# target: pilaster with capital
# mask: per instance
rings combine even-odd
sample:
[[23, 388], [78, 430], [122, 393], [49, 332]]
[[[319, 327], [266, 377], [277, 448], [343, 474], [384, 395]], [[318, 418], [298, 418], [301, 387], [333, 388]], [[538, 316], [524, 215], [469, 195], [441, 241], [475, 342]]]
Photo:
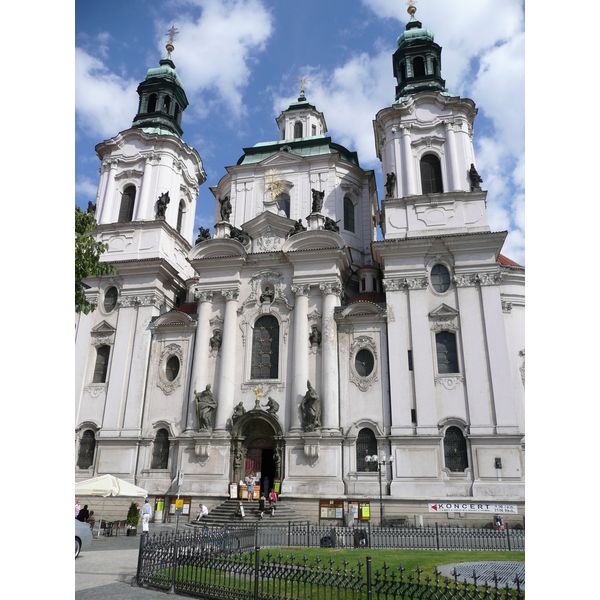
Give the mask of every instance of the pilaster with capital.
[[415, 171], [411, 145], [411, 135], [409, 126], [401, 126], [400, 130], [402, 138], [402, 154], [403, 158], [402, 163], [402, 171], [406, 185], [406, 195], [415, 195], [416, 193]]
[[113, 222], [112, 216], [114, 208], [115, 197], [115, 180], [116, 170], [119, 163], [118, 159], [106, 159], [102, 164], [103, 167], [108, 170], [107, 184], [102, 204], [101, 214], [97, 216], [97, 223], [102, 224]]
[[340, 297], [342, 290], [339, 281], [322, 283], [319, 286], [323, 296], [323, 328], [321, 345], [322, 354], [322, 429], [339, 430], [338, 358], [337, 329], [334, 317], [335, 308], [340, 304]]
[[308, 296], [310, 284], [292, 284], [291, 289], [295, 295], [294, 318], [294, 354], [292, 388], [291, 429], [296, 430], [301, 430], [301, 423], [299, 406], [306, 392], [306, 383], [309, 378], [309, 367], [307, 342], [309, 335], [308, 312]]
[[446, 133], [446, 137], [449, 156], [451, 180], [449, 187], [452, 190], [460, 190], [460, 179], [458, 165], [458, 161], [454, 129], [454, 125], [452, 121], [448, 120], [444, 122]]
[[194, 400], [195, 398], [195, 391], [202, 391], [208, 383], [213, 383], [208, 381], [209, 337], [210, 339], [210, 323], [209, 321], [212, 310], [212, 304], [213, 292], [205, 290], [195, 290], [194, 294], [194, 298], [198, 303], [198, 318], [195, 336], [194, 355], [190, 384], [189, 395], [190, 400], [188, 410], [188, 427], [190, 426], [193, 416], [196, 412]]
[[154, 204], [153, 199], [150, 198], [151, 190], [153, 169], [154, 163], [160, 160], [160, 156], [155, 152], [150, 152], [146, 157], [141, 189], [139, 193], [139, 201], [137, 204], [135, 220], [139, 219], [154, 220]]
[[236, 350], [237, 308], [240, 288], [222, 290], [221, 293], [225, 300], [225, 305], [221, 352], [221, 357], [219, 373], [219, 381], [217, 393], [217, 404], [215, 430], [225, 431], [227, 420], [233, 412], [235, 384]]

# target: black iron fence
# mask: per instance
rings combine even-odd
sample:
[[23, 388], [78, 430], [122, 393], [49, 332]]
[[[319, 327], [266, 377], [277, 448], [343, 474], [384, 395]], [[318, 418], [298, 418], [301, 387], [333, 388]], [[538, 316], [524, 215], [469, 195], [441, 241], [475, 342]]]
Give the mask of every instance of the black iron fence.
[[368, 556], [364, 564], [358, 559], [354, 567], [344, 558], [341, 565], [334, 566], [332, 557], [325, 563], [318, 556], [314, 559], [274, 556], [270, 550], [261, 550], [261, 545], [290, 546], [455, 549], [524, 549], [524, 532], [517, 530], [511, 533], [455, 527], [403, 528], [393, 529], [377, 527], [353, 528], [319, 526], [291, 522], [286, 526], [259, 525], [247, 527], [205, 528], [183, 533], [141, 536], [137, 576], [138, 584], [211, 599], [246, 599], [259, 600], [341, 598], [350, 600], [399, 598], [403, 599], [474, 600], [519, 600], [525, 597], [521, 581], [506, 582], [503, 587], [495, 576], [491, 582], [460, 582], [457, 574], [451, 581], [436, 573], [422, 577], [420, 570], [405, 577], [402, 565], [394, 568], [384, 565], [381, 571], [371, 572], [371, 560]]

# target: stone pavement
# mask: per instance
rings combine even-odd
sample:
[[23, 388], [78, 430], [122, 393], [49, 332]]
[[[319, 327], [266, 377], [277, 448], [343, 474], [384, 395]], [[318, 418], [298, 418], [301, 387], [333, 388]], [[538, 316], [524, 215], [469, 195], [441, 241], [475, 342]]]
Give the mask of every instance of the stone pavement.
[[489, 585], [493, 586], [493, 577], [495, 572], [498, 579], [498, 586], [504, 588], [508, 582], [510, 588], [515, 588], [514, 580], [516, 575], [519, 576], [521, 589], [525, 589], [525, 564], [522, 562], [500, 561], [480, 561], [439, 566], [438, 571], [445, 577], [454, 578], [453, 572], [455, 568], [460, 583], [466, 579], [468, 583], [473, 583], [473, 574], [474, 570], [478, 580], [478, 584], [482, 585], [486, 579]]
[[[95, 538], [91, 547], [82, 551], [80, 555], [75, 561], [75, 600], [165, 600], [170, 597], [167, 593], [146, 588], [140, 588], [135, 585], [134, 581], [136, 573], [141, 530], [139, 525], [137, 535], [129, 537], [125, 535]], [[169, 524], [156, 524], [150, 523], [150, 536], [154, 533], [171, 532], [175, 530], [175, 523]], [[183, 530], [187, 529], [186, 524], [180, 523], [179, 527]]]

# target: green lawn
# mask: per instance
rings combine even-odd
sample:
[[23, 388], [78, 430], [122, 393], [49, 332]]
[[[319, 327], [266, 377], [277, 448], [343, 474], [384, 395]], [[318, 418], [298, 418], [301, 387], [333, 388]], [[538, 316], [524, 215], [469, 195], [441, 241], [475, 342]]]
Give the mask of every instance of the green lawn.
[[403, 575], [407, 576], [410, 571], [416, 572], [417, 567], [423, 571], [422, 577], [428, 574], [433, 575], [436, 566], [455, 563], [481, 561], [502, 561], [525, 562], [525, 553], [521, 551], [461, 551], [427, 550], [383, 549], [332, 549], [300, 547], [296, 548], [281, 548], [261, 549], [260, 553], [261, 561], [267, 557], [267, 551], [271, 551], [271, 561], [279, 556], [279, 551], [285, 561], [292, 553], [296, 561], [306, 555], [310, 565], [317, 556], [321, 559], [320, 565], [328, 565], [331, 557], [335, 566], [342, 566], [345, 559], [348, 563], [346, 568], [356, 567], [359, 557], [362, 565], [366, 565], [366, 557], [371, 555], [372, 573], [382, 569], [384, 562], [389, 567], [395, 570], [401, 565], [405, 570]]

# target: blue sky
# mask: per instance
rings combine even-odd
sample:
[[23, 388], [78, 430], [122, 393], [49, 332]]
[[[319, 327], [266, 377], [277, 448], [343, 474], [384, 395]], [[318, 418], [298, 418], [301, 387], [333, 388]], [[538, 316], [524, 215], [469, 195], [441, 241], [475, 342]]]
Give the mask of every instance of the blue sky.
[[[214, 197], [209, 190], [225, 174], [225, 167], [236, 163], [244, 147], [278, 138], [275, 117], [298, 96], [297, 81], [302, 74], [309, 77], [306, 95], [324, 114], [332, 140], [358, 152], [361, 167], [375, 169], [380, 199], [384, 196], [380, 164], [375, 155], [372, 121], [377, 111], [393, 102], [395, 82], [392, 71], [392, 53], [409, 17], [405, 0], [307, 0], [297, 3], [268, 0], [175, 0], [160, 2], [141, 0], [89, 2], [75, 1], [75, 192], [77, 204], [84, 207], [95, 198], [99, 164], [93, 146], [129, 127], [138, 107], [137, 85], [165, 54], [166, 32], [174, 24], [179, 31], [172, 58], [183, 81], [190, 104], [183, 117], [184, 140], [200, 152], [208, 178], [201, 188], [196, 209], [196, 226], [212, 226]], [[475, 146], [477, 166], [488, 192], [488, 217], [493, 231], [509, 230], [503, 253], [524, 265], [524, 72], [524, 8], [521, 0], [422, 0], [416, 3], [418, 19], [435, 34], [436, 42], [442, 46], [442, 74], [451, 93], [473, 99], [480, 111], [475, 121]]]
[[[174, 0], [159, 2], [140, 0], [92, 2], [77, 0], [75, 4], [75, 202], [82, 207], [95, 198], [99, 164], [93, 146], [129, 127], [139, 102], [135, 87], [165, 54], [166, 32], [174, 24], [179, 31], [172, 56], [185, 87], [190, 104], [183, 117], [184, 140], [200, 152], [207, 175], [197, 202], [196, 225], [212, 227], [214, 198], [208, 188], [224, 175], [226, 166], [235, 164], [247, 146], [279, 137], [274, 118], [298, 95], [297, 81], [302, 74], [310, 78], [305, 94], [324, 114], [332, 140], [358, 152], [361, 167], [375, 169], [380, 199], [384, 196], [380, 164], [375, 155], [372, 121], [378, 110], [393, 103], [395, 83], [392, 71], [392, 53], [409, 17], [405, 0], [305, 0], [301, 3], [267, 0]], [[524, 9], [522, 0], [419, 0], [416, 15], [442, 47], [442, 74], [451, 93], [473, 99], [480, 110], [475, 122], [476, 164], [488, 191], [488, 217], [493, 231], [509, 230], [503, 253], [524, 265]]]

